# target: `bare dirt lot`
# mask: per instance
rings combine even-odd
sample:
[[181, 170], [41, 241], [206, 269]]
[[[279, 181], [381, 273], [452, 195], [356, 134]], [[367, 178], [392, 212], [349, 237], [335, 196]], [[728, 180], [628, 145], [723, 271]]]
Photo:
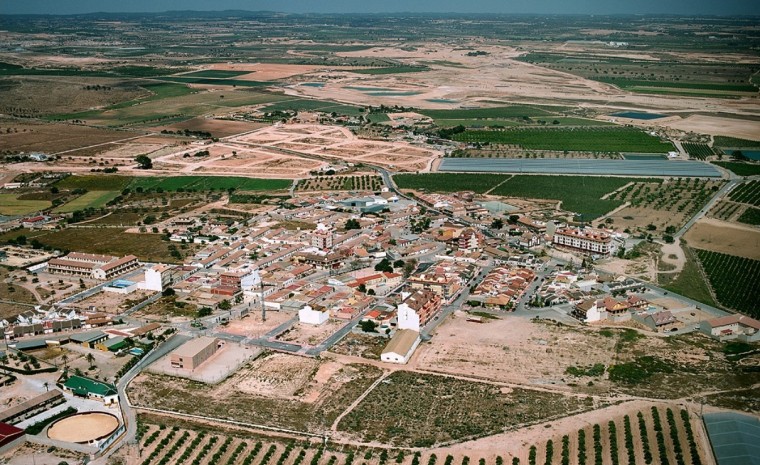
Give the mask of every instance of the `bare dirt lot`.
[[[71, 151], [74, 155], [73, 149], [134, 137], [133, 133], [94, 128], [70, 124], [44, 124], [25, 121], [21, 122], [14, 120], [0, 120], [0, 144], [5, 150], [29, 152], [37, 151], [52, 154]], [[8, 132], [9, 127], [12, 131]]]
[[268, 81], [277, 80], [293, 76], [310, 73], [321, 68], [313, 65], [278, 64], [268, 63], [218, 63], [213, 65], [209, 68], [215, 70], [238, 71], [249, 71], [250, 73], [235, 77], [237, 79], [256, 81]]
[[137, 290], [129, 294], [121, 294], [103, 291], [97, 293], [83, 300], [76, 302], [72, 307], [84, 310], [91, 310], [113, 314], [119, 314], [151, 296], [155, 293], [150, 291]]
[[296, 343], [296, 344], [313, 346], [318, 344], [324, 340], [346, 324], [346, 321], [329, 320], [321, 325], [312, 325], [297, 323], [287, 331], [278, 335], [277, 340]]
[[294, 318], [294, 314], [283, 312], [276, 312], [268, 311], [266, 315], [266, 321], [262, 321], [262, 316], [260, 311], [252, 311], [249, 315], [241, 319], [234, 319], [224, 328], [224, 332], [226, 333], [254, 338], [258, 338], [263, 336], [268, 332], [276, 328], [282, 324]]
[[359, 139], [347, 129], [342, 127], [311, 124], [288, 124], [271, 126], [230, 140], [240, 144], [261, 145], [274, 145], [279, 148], [297, 151], [321, 157], [342, 159], [348, 162], [358, 163], [364, 161], [391, 167], [399, 171], [418, 171], [426, 169], [431, 161], [441, 154], [429, 149], [413, 146], [406, 142], [395, 142], [365, 141]]
[[199, 117], [178, 123], [156, 128], [156, 130], [182, 131], [186, 129], [192, 131], [203, 131], [211, 133], [215, 137], [221, 138], [254, 130], [267, 126], [267, 124], [251, 122], [227, 120], [212, 118]]
[[760, 260], [760, 230], [749, 226], [745, 226], [734, 223], [730, 223], [711, 218], [706, 218], [698, 221], [683, 237], [688, 241], [689, 246], [702, 249]]
[[692, 115], [684, 119], [666, 123], [668, 127], [678, 129], [683, 131], [726, 136], [755, 140], [760, 140], [760, 122], [741, 119], [736, 119], [702, 115]]

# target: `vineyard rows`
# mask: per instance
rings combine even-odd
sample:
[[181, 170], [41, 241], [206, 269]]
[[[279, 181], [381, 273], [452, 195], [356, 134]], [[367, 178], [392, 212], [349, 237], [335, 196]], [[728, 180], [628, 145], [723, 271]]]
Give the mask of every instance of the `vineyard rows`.
[[637, 129], [629, 128], [595, 128], [585, 127], [583, 128], [512, 128], [497, 130], [469, 130], [453, 135], [453, 139], [461, 142], [476, 143], [503, 144], [517, 146], [527, 149], [570, 151], [656, 153], [666, 153], [674, 149], [672, 144], [659, 141], [661, 140]]
[[742, 206], [741, 204], [734, 202], [722, 200], [717, 203], [710, 213], [710, 216], [721, 220], [728, 221]]
[[[517, 456], [511, 460], [513, 464], [527, 463], [529, 465], [648, 465], [656, 464], [665, 465], [702, 465], [703, 459], [696, 441], [689, 413], [685, 410], [674, 410], [670, 408], [653, 407], [647, 411], [639, 412], [634, 416], [626, 416], [600, 424], [596, 424], [579, 430], [575, 433], [562, 436], [560, 440], [549, 440], [542, 445], [531, 445], [526, 456]], [[562, 448], [556, 447], [557, 442]]]
[[760, 302], [757, 298], [757, 284], [760, 280], [760, 260], [753, 260], [748, 258], [735, 256], [699, 249], [695, 249], [698, 257], [719, 302], [727, 307], [744, 312], [754, 317], [760, 317]]
[[759, 207], [760, 207], [760, 181], [751, 181], [740, 185], [733, 190], [729, 195], [730, 199], [736, 202], [744, 203]]
[[682, 214], [686, 217], [691, 217], [705, 205], [719, 187], [720, 182], [699, 180], [695, 178], [687, 179], [678, 178], [673, 181], [658, 183], [652, 180], [645, 182], [638, 182], [631, 184], [609, 196], [608, 199], [630, 203], [632, 207], [652, 208], [652, 209]]
[[689, 154], [690, 158], [695, 158], [700, 160], [704, 160], [708, 157], [714, 155], [714, 152], [712, 148], [705, 144], [692, 143], [688, 143], [684, 142], [682, 145], [685, 151]]
[[359, 449], [335, 444], [326, 448], [319, 444], [302, 441], [284, 440], [276, 441], [254, 437], [242, 438], [215, 432], [190, 430], [182, 428], [140, 424], [138, 428], [139, 465], [399, 465], [626, 465], [650, 465], [654, 464], [677, 465], [702, 465], [702, 458], [695, 437], [688, 411], [652, 407], [651, 409], [583, 428], [575, 432], [551, 439], [521, 451], [504, 451], [502, 455], [484, 457], [460, 455], [437, 456], [435, 453], [363, 448]]
[[360, 176], [319, 176], [315, 178], [307, 179], [300, 182], [296, 188], [300, 191], [329, 190], [351, 190], [376, 191], [380, 191], [383, 184], [380, 176], [370, 175], [364, 175]]

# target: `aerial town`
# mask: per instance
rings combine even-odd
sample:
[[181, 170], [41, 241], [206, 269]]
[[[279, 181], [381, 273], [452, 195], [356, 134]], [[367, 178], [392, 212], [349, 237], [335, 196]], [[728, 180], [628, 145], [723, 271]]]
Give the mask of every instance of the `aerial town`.
[[711, 24], [672, 17], [622, 18], [440, 15], [325, 15], [189, 11], [170, 14], [0, 15], [0, 405], [0, 464], [205, 465], [427, 465], [612, 464], [759, 464], [760, 405], [760, 62], [756, 16], [719, 17]]

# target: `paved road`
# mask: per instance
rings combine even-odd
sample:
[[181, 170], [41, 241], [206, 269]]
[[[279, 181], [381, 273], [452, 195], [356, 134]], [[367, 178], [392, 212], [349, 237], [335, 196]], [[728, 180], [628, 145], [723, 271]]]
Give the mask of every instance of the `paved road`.
[[122, 416], [127, 428], [125, 433], [111, 445], [107, 452], [98, 463], [105, 463], [105, 459], [125, 444], [132, 443], [135, 439], [137, 427], [136, 415], [128, 401], [126, 395], [126, 389], [130, 382], [146, 367], [190, 339], [190, 336], [175, 334], [143, 358], [130, 370], [122, 377], [116, 385], [119, 397], [120, 407], [122, 411]]
[[740, 180], [732, 179], [725, 184], [705, 205], [700, 211], [696, 214], [675, 234], [674, 238], [679, 238], [691, 228], [695, 222], [702, 218], [714, 205], [723, 198], [741, 182]]

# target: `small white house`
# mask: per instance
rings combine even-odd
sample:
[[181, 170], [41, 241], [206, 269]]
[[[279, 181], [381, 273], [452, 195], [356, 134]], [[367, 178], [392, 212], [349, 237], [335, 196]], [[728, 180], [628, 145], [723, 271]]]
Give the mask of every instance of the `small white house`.
[[315, 325], [320, 325], [326, 322], [329, 318], [329, 311], [318, 311], [307, 305], [299, 311], [299, 322], [301, 323]]

